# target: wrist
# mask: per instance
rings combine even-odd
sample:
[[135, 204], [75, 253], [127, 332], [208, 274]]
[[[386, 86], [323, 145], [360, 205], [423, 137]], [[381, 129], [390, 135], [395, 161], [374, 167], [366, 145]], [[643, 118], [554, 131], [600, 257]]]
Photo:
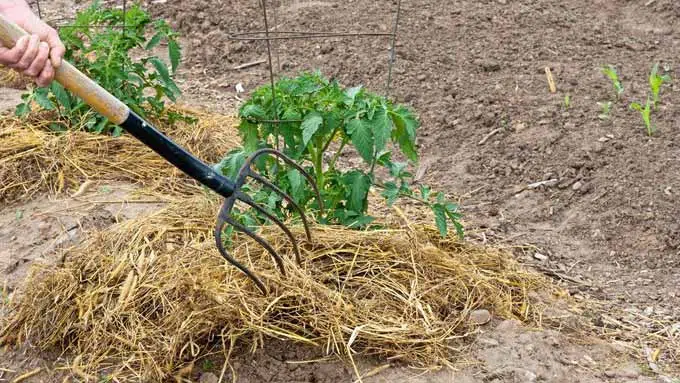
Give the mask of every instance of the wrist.
[[0, 0], [0, 12], [4, 11], [5, 10], [16, 8], [27, 8], [29, 7], [26, 1], [24, 0]]

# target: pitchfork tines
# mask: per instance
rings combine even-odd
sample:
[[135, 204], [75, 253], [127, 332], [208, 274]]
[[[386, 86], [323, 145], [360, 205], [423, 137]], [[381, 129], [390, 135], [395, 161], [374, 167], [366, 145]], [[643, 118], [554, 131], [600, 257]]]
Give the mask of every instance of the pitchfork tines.
[[235, 220], [232, 215], [232, 211], [237, 200], [241, 201], [259, 212], [279, 227], [292, 242], [295, 255], [296, 263], [301, 264], [301, 256], [297, 239], [286, 225], [272, 213], [256, 203], [249, 197], [240, 191], [249, 177], [263, 185], [282, 197], [301, 217], [307, 239], [311, 242], [311, 234], [309, 226], [304, 210], [294, 201], [292, 197], [258, 173], [253, 170], [251, 166], [255, 160], [264, 155], [271, 155], [281, 160], [285, 163], [298, 170], [310, 183], [316, 195], [321, 212], [323, 215], [323, 203], [317, 186], [313, 178], [299, 165], [278, 150], [266, 148], [255, 152], [248, 158], [240, 169], [234, 184], [234, 190], [232, 195], [226, 198], [219, 212], [214, 234], [217, 247], [221, 255], [230, 263], [241, 271], [256, 284], [265, 295], [267, 290], [264, 284], [254, 273], [228, 253], [224, 246], [222, 234], [227, 225], [231, 225], [237, 230], [249, 236], [268, 251], [274, 260], [280, 272], [285, 275], [285, 270], [282, 258], [274, 248], [266, 240]]

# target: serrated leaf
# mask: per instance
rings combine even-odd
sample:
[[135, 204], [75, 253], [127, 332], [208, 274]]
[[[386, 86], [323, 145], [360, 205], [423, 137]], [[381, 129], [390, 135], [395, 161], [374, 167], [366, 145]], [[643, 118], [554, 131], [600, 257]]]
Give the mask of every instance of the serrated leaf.
[[439, 204], [432, 205], [432, 210], [434, 214], [435, 218], [435, 222], [440, 234], [443, 238], [447, 236], [448, 231], [447, 224], [447, 217], [445, 207]]
[[301, 125], [302, 131], [303, 145], [306, 147], [312, 137], [317, 131], [323, 123], [323, 117], [318, 112], [314, 111], [306, 115]]
[[17, 106], [15, 110], [15, 115], [19, 117], [23, 117], [29, 114], [31, 110], [29, 103], [22, 103], [18, 105]]
[[362, 120], [358, 119], [352, 119], [347, 126], [351, 141], [358, 153], [359, 153], [366, 163], [371, 164], [373, 160], [374, 152], [374, 138], [369, 126]]
[[373, 132], [373, 135], [375, 139], [375, 150], [380, 153], [386, 146], [390, 138], [393, 129], [393, 125], [392, 121], [388, 116], [386, 109], [380, 109], [374, 116], [370, 123], [370, 127]]
[[35, 97], [34, 99], [39, 106], [46, 110], [53, 110], [55, 107], [54, 103], [50, 100], [49, 99], [45, 93], [41, 92], [37, 92], [35, 93]]
[[393, 136], [397, 141], [402, 152], [412, 161], [417, 161], [418, 155], [415, 146], [415, 140], [416, 130], [419, 124], [406, 108], [401, 108], [392, 113], [392, 118], [395, 128], [393, 134]]
[[54, 95], [57, 102], [67, 110], [71, 111], [71, 102], [70, 98], [68, 94], [62, 85], [55, 81], [53, 81], [51, 85], [51, 90]]
[[265, 119], [266, 114], [264, 110], [260, 105], [252, 104], [246, 104], [242, 109], [240, 114], [243, 118], [258, 119]]
[[302, 174], [296, 169], [292, 169], [287, 172], [287, 176], [290, 183], [291, 191], [291, 196], [296, 203], [300, 203], [300, 202], [304, 196], [304, 180]]
[[350, 194], [347, 206], [349, 210], [357, 212], [363, 212], [366, 210], [368, 193], [371, 185], [371, 178], [365, 174], [359, 171], [351, 171], [343, 176], [343, 181], [350, 189]]
[[388, 182], [384, 184], [385, 188], [384, 190], [381, 194], [386, 200], [388, 207], [391, 207], [398, 198], [399, 196], [399, 187], [393, 182]]
[[257, 125], [244, 120], [239, 124], [239, 132], [242, 138], [244, 148], [247, 153], [251, 153], [257, 150], [258, 148], [259, 137], [258, 132]]
[[171, 63], [171, 68], [173, 73], [175, 73], [179, 65], [181, 58], [181, 52], [180, 48], [178, 44], [175, 40], [170, 40], [168, 43], [169, 55]]
[[163, 82], [168, 83], [166, 82], [170, 82], [170, 75], [168, 71], [168, 69], [165, 63], [164, 63], [159, 59], [155, 57], [152, 57], [149, 61], [154, 67], [161, 78]]

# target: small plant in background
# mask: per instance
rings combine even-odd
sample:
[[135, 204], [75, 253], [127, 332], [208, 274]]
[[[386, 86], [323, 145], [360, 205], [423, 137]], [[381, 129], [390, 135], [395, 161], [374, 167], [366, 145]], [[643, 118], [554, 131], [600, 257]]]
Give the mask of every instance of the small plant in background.
[[656, 110], [658, 106], [659, 101], [659, 97], [661, 86], [665, 83], [671, 82], [671, 77], [667, 74], [659, 75], [659, 64], [654, 64], [650, 73], [649, 80], [649, 84], [651, 92], [652, 92], [654, 109]]
[[651, 120], [651, 115], [652, 111], [657, 109], [660, 98], [660, 91], [663, 84], [671, 82], [671, 77], [667, 74], [659, 75], [659, 63], [653, 65], [649, 77], [649, 89], [651, 94], [647, 96], [647, 99], [645, 104], [634, 102], [630, 104], [630, 108], [639, 112], [645, 125], [648, 136], [652, 136], [656, 129]]
[[624, 88], [621, 82], [617, 71], [615, 67], [611, 65], [608, 65], [602, 68], [602, 73], [608, 77], [612, 83], [617, 99], [621, 99], [620, 98], [624, 92]]
[[[327, 79], [317, 72], [279, 80], [274, 86], [275, 98], [269, 85], [257, 89], [239, 111], [241, 122], [239, 126], [243, 147], [229, 153], [217, 167], [227, 176], [234, 177], [248, 155], [259, 148], [281, 146], [282, 151], [306, 168], [316, 179], [327, 213], [325, 217], [317, 217], [321, 223], [363, 228], [371, 224], [374, 218], [367, 215], [369, 190], [374, 186], [379, 188], [388, 205], [403, 197], [425, 204], [434, 212], [438, 229], [443, 236], [447, 235], [450, 223], [462, 237], [463, 231], [457, 206], [447, 200], [443, 194], [432, 192], [428, 186], [421, 186], [415, 191], [411, 186], [413, 176], [407, 170], [408, 162], [395, 162], [392, 149], [398, 149], [408, 161], [416, 162], [418, 158], [415, 142], [419, 121], [409, 109], [369, 92], [362, 87], [342, 88], [337, 81]], [[277, 181], [277, 186], [291, 195], [298, 204], [311, 210], [318, 210], [313, 193], [299, 172], [279, 166], [275, 159], [268, 158], [257, 164], [258, 171]], [[282, 199], [276, 194], [263, 189], [254, 193], [256, 200], [276, 212], [285, 211]], [[363, 160], [363, 167], [340, 168], [338, 161], [351, 147]], [[258, 218], [244, 214], [241, 218], [243, 223], [250, 226], [258, 224]], [[383, 169], [388, 179], [384, 181], [379, 180], [376, 174], [377, 169]], [[286, 120], [278, 126], [267, 121]]]
[[612, 101], [607, 101], [605, 102], [597, 102], [598, 106], [600, 106], [601, 112], [598, 117], [602, 120], [608, 120], [611, 112]]
[[563, 105], [566, 111], [567, 110], [570, 108], [571, 102], [571, 96], [568, 94], [567, 94], [564, 96]]
[[[181, 50], [177, 40], [177, 36], [163, 20], [154, 21], [138, 4], [125, 10], [105, 8], [96, 2], [88, 8], [78, 13], [73, 24], [60, 28], [60, 36], [66, 47], [65, 59], [71, 62], [83, 72], [126, 104], [137, 113], [146, 118], [166, 118], [171, 122], [188, 117], [166, 111], [165, 100], [176, 101], [180, 91], [173, 79], [180, 62]], [[53, 82], [50, 87], [33, 89], [22, 96], [23, 102], [16, 107], [17, 116], [27, 116], [31, 111], [33, 103], [45, 110], [55, 111], [59, 117], [49, 127], [57, 132], [76, 127], [83, 127], [90, 132], [121, 134], [121, 129], [90, 109], [84, 102], [66, 90], [58, 82]], [[170, 68], [151, 51], [162, 43], [166, 42]], [[140, 50], [144, 56], [139, 59], [133, 59], [130, 53], [134, 48]]]
[[649, 96], [644, 106], [639, 103], [635, 102], [631, 103], [630, 108], [637, 111], [640, 113], [646, 128], [648, 136], [652, 136], [655, 130], [655, 129], [651, 121], [652, 100]]

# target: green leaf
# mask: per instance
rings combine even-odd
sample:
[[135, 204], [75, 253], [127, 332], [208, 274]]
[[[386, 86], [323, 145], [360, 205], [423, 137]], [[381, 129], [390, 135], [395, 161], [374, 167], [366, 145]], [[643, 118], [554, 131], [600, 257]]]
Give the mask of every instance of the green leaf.
[[29, 114], [31, 110], [29, 103], [25, 102], [27, 103], [22, 103], [16, 106], [15, 115], [19, 117], [23, 117]]
[[247, 153], [252, 153], [258, 149], [259, 137], [257, 125], [249, 122], [244, 119], [239, 126], [239, 131], [243, 141], [244, 148]]
[[57, 102], [61, 105], [69, 112], [71, 108], [71, 100], [68, 93], [66, 91], [63, 86], [56, 81], [53, 81], [51, 85], [51, 90], [54, 95]]
[[385, 188], [384, 190], [381, 194], [386, 200], [388, 207], [391, 207], [398, 198], [399, 196], [399, 187], [393, 182], [388, 182], [384, 184]]
[[292, 169], [287, 172], [287, 176], [290, 183], [291, 189], [291, 196], [296, 203], [300, 203], [304, 195], [304, 180], [302, 174], [296, 169]]
[[390, 118], [388, 117], [386, 108], [378, 111], [374, 116], [370, 123], [370, 127], [373, 132], [375, 139], [375, 150], [380, 153], [386, 146], [390, 138], [393, 128], [393, 124]]
[[370, 164], [373, 162], [374, 150], [374, 138], [369, 126], [362, 120], [356, 119], [352, 119], [347, 126], [351, 141], [358, 153], [359, 153], [366, 163]]
[[369, 224], [375, 220], [375, 218], [367, 215], [358, 215], [353, 217], [345, 219], [344, 223], [346, 226], [352, 229], [358, 229], [364, 227]]
[[429, 199], [431, 192], [431, 188], [428, 186], [424, 185], [420, 185], [420, 191], [422, 199], [427, 200]]
[[34, 98], [37, 104], [41, 107], [46, 110], [53, 110], [55, 107], [54, 103], [50, 100], [49, 99], [45, 93], [39, 91], [35, 93], [35, 98]]
[[162, 37], [161, 33], [156, 33], [149, 41], [146, 46], [145, 48], [146, 50], [150, 50], [157, 46], [160, 42]]
[[343, 176], [343, 182], [350, 187], [350, 197], [348, 201], [348, 209], [357, 212], [364, 212], [367, 207], [368, 192], [372, 183], [370, 177], [359, 171], [352, 171]]
[[246, 104], [242, 109], [240, 113], [242, 117], [252, 119], [257, 119], [261, 120], [265, 119], [266, 113], [262, 107], [258, 105], [254, 104]]
[[102, 133], [106, 127], [108, 122], [108, 119], [105, 118], [101, 120], [94, 126], [93, 131], [97, 133]]
[[390, 167], [391, 167], [391, 151], [384, 151], [378, 153], [377, 159], [376, 163], [381, 166]]
[[411, 113], [406, 108], [399, 108], [392, 114], [392, 118], [395, 128], [393, 136], [397, 141], [403, 153], [412, 161], [417, 161], [418, 155], [415, 146], [415, 139], [416, 133], [419, 123]]
[[155, 57], [153, 57], [149, 60], [156, 70], [160, 76], [163, 82], [167, 84], [171, 81], [167, 66], [159, 59]]
[[179, 65], [181, 57], [181, 52], [180, 48], [178, 44], [175, 40], [170, 40], [168, 43], [169, 55], [171, 63], [172, 72], [175, 73]]
[[303, 144], [306, 147], [312, 137], [323, 123], [323, 117], [318, 112], [314, 111], [306, 115], [301, 125], [302, 130], [302, 134]]
[[441, 237], [446, 237], [448, 232], [447, 223], [447, 216], [446, 211], [443, 205], [439, 204], [432, 205], [432, 210], [435, 216], [436, 225], [440, 233]]
[[247, 155], [243, 150], [239, 149], [235, 149], [228, 153], [226, 157], [222, 159], [222, 161], [214, 166], [215, 169], [225, 176], [229, 177], [231, 179], [235, 179], [238, 173], [245, 162]]

